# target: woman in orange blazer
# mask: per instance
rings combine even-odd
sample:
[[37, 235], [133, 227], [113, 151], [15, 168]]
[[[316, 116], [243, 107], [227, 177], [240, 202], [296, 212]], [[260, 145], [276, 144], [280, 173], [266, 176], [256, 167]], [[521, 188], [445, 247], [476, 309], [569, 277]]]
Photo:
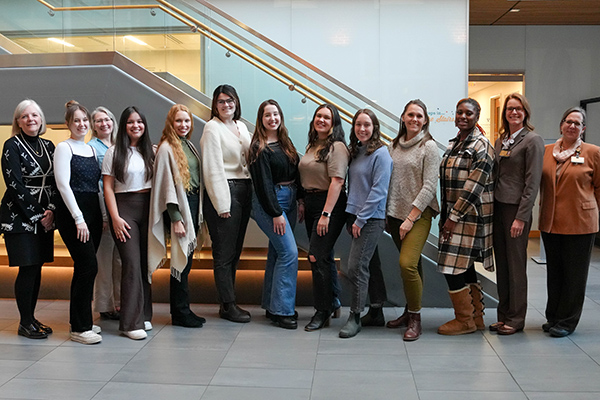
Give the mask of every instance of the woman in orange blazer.
[[561, 138], [554, 144], [546, 145], [543, 166], [541, 186], [541, 200], [539, 226], [546, 251], [547, 263], [547, 283], [548, 299], [546, 309], [546, 322], [541, 328], [554, 337], [563, 337], [573, 333], [579, 321], [584, 301], [589, 265], [595, 236], [599, 229], [600, 187], [600, 147], [582, 142], [582, 136], [586, 126], [586, 115], [584, 110], [578, 107], [572, 107], [564, 113], [560, 123]]

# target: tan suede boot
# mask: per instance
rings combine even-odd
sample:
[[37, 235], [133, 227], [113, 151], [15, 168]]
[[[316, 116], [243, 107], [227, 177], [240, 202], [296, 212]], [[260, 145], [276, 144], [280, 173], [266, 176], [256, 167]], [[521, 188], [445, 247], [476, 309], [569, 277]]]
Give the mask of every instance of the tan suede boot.
[[474, 306], [474, 313], [473, 318], [476, 326], [478, 330], [485, 330], [485, 325], [483, 316], [484, 314], [485, 305], [483, 299], [483, 294], [480, 283], [472, 283], [468, 286], [470, 286], [473, 308]]
[[466, 285], [464, 288], [454, 291], [448, 291], [455, 311], [455, 319], [448, 322], [438, 328], [438, 333], [444, 335], [458, 335], [476, 332], [477, 328], [474, 322], [473, 317], [474, 310], [470, 293], [470, 288]]

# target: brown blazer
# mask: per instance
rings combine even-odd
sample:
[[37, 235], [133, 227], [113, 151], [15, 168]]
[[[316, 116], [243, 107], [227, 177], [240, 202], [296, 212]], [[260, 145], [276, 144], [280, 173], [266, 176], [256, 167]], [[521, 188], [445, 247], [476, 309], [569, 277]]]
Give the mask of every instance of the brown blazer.
[[510, 156], [501, 158], [502, 141], [499, 137], [495, 144], [495, 152], [494, 179], [495, 183], [494, 194], [494, 199], [500, 203], [519, 205], [515, 218], [524, 221], [529, 221], [534, 203], [538, 192], [541, 178], [544, 153], [544, 143], [542, 138], [534, 132], [523, 129], [517, 136], [514, 143], [510, 147]]
[[597, 233], [599, 228], [600, 186], [600, 147], [582, 142], [581, 155], [584, 159], [584, 164], [574, 164], [568, 159], [564, 164], [558, 176], [556, 174], [556, 168], [557, 164], [553, 155], [554, 144], [545, 145], [545, 150], [541, 183], [539, 228], [541, 232], [569, 235]]

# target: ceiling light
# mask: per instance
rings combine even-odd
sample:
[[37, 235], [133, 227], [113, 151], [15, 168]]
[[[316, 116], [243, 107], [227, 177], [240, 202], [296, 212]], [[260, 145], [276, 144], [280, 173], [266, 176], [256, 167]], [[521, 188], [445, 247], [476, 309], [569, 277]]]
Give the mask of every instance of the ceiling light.
[[148, 44], [139, 39], [134, 37], [134, 36], [127, 35], [123, 37], [135, 43], [143, 46], [147, 46]]
[[73, 44], [69, 43], [57, 38], [48, 38], [48, 40], [65, 46], [70, 47], [75, 47]]
[[513, 13], [520, 12], [520, 9], [512, 9], [508, 11], [513, 12], [515, 12]]

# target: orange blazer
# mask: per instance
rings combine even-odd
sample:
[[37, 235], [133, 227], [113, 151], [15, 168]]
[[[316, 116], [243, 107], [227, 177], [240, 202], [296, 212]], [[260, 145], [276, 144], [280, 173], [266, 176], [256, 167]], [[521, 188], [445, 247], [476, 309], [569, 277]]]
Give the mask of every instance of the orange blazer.
[[540, 205], [539, 228], [541, 232], [560, 234], [587, 234], [599, 232], [600, 184], [600, 147], [590, 144], [582, 143], [580, 156], [585, 160], [582, 164], [572, 163], [570, 159], [565, 162], [558, 176], [556, 172], [557, 163], [553, 155], [554, 144], [546, 145], [544, 157], [540, 190]]

